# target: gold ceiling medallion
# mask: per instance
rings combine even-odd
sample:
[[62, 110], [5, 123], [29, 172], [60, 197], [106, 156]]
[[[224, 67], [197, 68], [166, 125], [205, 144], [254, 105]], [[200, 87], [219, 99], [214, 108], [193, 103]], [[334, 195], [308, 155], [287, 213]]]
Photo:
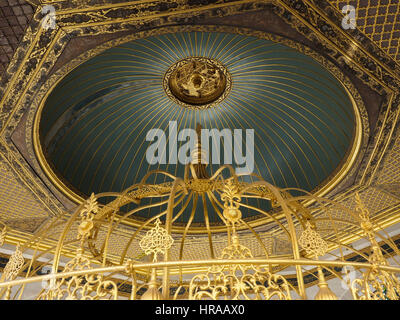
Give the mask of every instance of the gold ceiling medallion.
[[165, 74], [163, 84], [164, 89], [169, 98], [178, 104], [188, 108], [205, 109], [225, 99], [231, 88], [232, 81], [229, 73], [225, 67], [218, 61], [213, 59], [202, 57], [190, 57], [181, 60], [172, 65]]

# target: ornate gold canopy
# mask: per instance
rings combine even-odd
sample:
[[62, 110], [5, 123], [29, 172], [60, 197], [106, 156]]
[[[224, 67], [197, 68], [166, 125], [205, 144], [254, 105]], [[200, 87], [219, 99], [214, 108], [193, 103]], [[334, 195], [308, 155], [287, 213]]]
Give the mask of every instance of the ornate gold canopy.
[[[305, 299], [330, 300], [338, 298], [328, 286], [326, 276], [335, 277], [347, 285], [355, 300], [400, 299], [399, 265], [390, 265], [375, 237], [378, 237], [395, 252], [400, 252], [392, 241], [379, 232], [379, 227], [373, 223], [357, 193], [356, 197], [357, 207], [353, 210], [327, 199], [317, 197], [307, 192], [295, 196], [260, 179], [251, 183], [240, 182], [242, 176], [236, 175], [232, 167], [224, 166], [209, 179], [213, 187], [201, 191], [195, 186], [204, 180], [196, 177], [198, 162], [187, 166], [193, 174], [182, 179], [165, 172], [152, 172], [139, 183], [120, 194], [94, 194], [69, 217], [58, 217], [41, 233], [40, 238], [32, 238], [30, 242], [40, 244], [51, 240], [58, 225], [62, 229], [55, 243], [55, 249], [52, 261], [42, 263], [36, 253], [30, 262], [25, 262], [19, 247], [13, 254], [4, 271], [0, 288], [5, 299], [18, 298], [18, 293], [11, 297], [11, 292], [22, 293], [26, 285], [46, 281], [47, 285], [37, 294], [37, 299], [119, 299], [123, 284], [130, 284], [130, 299]], [[192, 216], [200, 202], [207, 198], [213, 200], [215, 210], [224, 224], [228, 242], [220, 252], [214, 252], [209, 234], [210, 247], [209, 258], [185, 260], [185, 252], [191, 249], [186, 242], [187, 235], [173, 232], [174, 223], [188, 205], [192, 207]], [[268, 200], [284, 218], [275, 221], [277, 232], [282, 234], [290, 246], [288, 254], [270, 255], [261, 238], [241, 217], [241, 210], [246, 206], [243, 200], [250, 197]], [[111, 250], [111, 244], [117, 236], [117, 227], [128, 217], [148, 208], [147, 198], [158, 199], [150, 205], [162, 208], [163, 204], [168, 204], [160, 213], [144, 222], [139, 228], [130, 231], [130, 236], [123, 244], [124, 248], [121, 253]], [[344, 250], [360, 253], [342, 241], [344, 234], [361, 233], [370, 241], [372, 251], [365, 262], [345, 261]], [[307, 273], [313, 274], [306, 266], [317, 268], [315, 275], [320, 290], [315, 297], [307, 297], [304, 280]], [[252, 233], [259, 246], [265, 249], [262, 255], [255, 257], [251, 249], [241, 244], [241, 235], [246, 229]], [[146, 180], [153, 174], [168, 175], [173, 181], [162, 186], [146, 184]], [[339, 274], [336, 269], [350, 266], [358, 270], [358, 277], [349, 280]], [[50, 263], [52, 272], [48, 275], [36, 276], [36, 271]], [[128, 203], [134, 203], [136, 208], [121, 216], [120, 209]], [[332, 213], [338, 210], [347, 214], [348, 221], [333, 218]], [[16, 277], [27, 268], [27, 275], [20, 280]], [[328, 258], [328, 252], [338, 252], [334, 260]], [[179, 257], [172, 255], [174, 247], [179, 247]], [[197, 196], [191, 204], [187, 200], [194, 192]], [[72, 256], [68, 262], [62, 264], [63, 256]], [[230, 176], [223, 179], [223, 171], [228, 171]], [[254, 208], [266, 215], [271, 214], [259, 208]], [[115, 198], [110, 202], [104, 202], [103, 198]], [[293, 272], [281, 272], [293, 266]], [[147, 262], [146, 256], [152, 257], [151, 262]], [[159, 261], [159, 254], [164, 258]]]
[[[397, 15], [400, 5], [393, 2], [386, 8], [372, 1], [245, 0], [223, 1], [127, 1], [112, 5], [105, 0], [83, 1], [29, 1], [31, 10], [20, 4], [19, 27], [25, 26], [25, 35], [19, 34], [20, 44], [1, 66], [0, 101], [0, 212], [2, 257], [6, 263], [0, 283], [0, 294], [7, 299], [22, 299], [30, 289], [36, 299], [323, 299], [340, 298], [331, 283], [341, 283], [356, 300], [399, 300], [399, 237], [387, 234], [387, 228], [400, 222], [400, 175], [398, 122], [400, 77]], [[98, 181], [94, 178], [82, 193], [64, 180], [56, 167], [48, 163], [39, 132], [39, 111], [62, 78], [100, 53], [125, 43], [169, 33], [196, 33], [200, 46], [191, 49], [203, 48], [202, 35], [221, 33], [228, 34], [220, 47], [215, 39], [215, 57], [196, 53], [190, 57], [161, 55], [151, 63], [164, 65], [156, 81], [166, 99], [158, 102], [174, 101], [183, 114], [201, 110], [229, 123], [216, 105], [235, 102], [235, 108], [248, 121], [259, 118], [260, 114], [247, 110], [242, 94], [252, 101], [270, 97], [289, 106], [304, 106], [304, 95], [311, 94], [330, 104], [341, 95], [328, 99], [310, 89], [311, 84], [306, 80], [293, 92], [295, 68], [269, 78], [255, 78], [251, 70], [237, 83], [231, 67], [216, 57], [220, 50], [234, 44], [233, 52], [252, 37], [282, 43], [316, 61], [337, 79], [354, 109], [356, 125], [349, 135], [350, 146], [338, 159], [336, 169], [305, 191], [300, 182], [295, 190], [288, 185], [273, 183], [268, 175], [246, 177], [237, 175], [228, 167], [217, 168], [209, 177], [192, 175], [203, 170], [189, 166], [185, 174], [148, 170], [136, 180], [125, 177], [121, 190], [98, 190], [87, 199]], [[165, 36], [143, 50], [166, 52], [167, 47], [177, 46], [177, 52], [190, 51], [192, 38], [181, 45]], [[343, 5], [353, 5], [358, 9], [357, 29], [343, 30]], [[55, 6], [56, 28], [42, 28], [44, 4]], [[279, 100], [263, 88], [262, 81], [277, 82], [279, 77], [289, 79], [280, 89]], [[313, 172], [302, 171], [305, 180], [323, 176], [315, 166]], [[278, 134], [281, 146], [291, 144], [290, 138]], [[294, 165], [287, 165], [285, 172], [298, 178]], [[362, 249], [352, 246], [357, 240], [369, 245]], [[71, 176], [87, 182], [78, 169]], [[314, 153], [303, 151], [309, 160], [318, 160]], [[240, 93], [232, 89], [235, 85], [248, 87]], [[336, 121], [326, 122], [328, 130], [334, 129]], [[308, 294], [309, 288], [317, 286], [318, 293]], [[286, 130], [293, 123], [278, 123]], [[296, 153], [293, 162], [303, 165]], [[66, 101], [79, 92], [72, 90]], [[141, 73], [154, 71], [144, 66]], [[142, 87], [144, 97], [152, 95]], [[303, 122], [297, 113], [293, 121]], [[273, 134], [269, 127], [259, 129]], [[50, 106], [61, 106], [59, 100]], [[338, 145], [346, 143], [337, 138]]]

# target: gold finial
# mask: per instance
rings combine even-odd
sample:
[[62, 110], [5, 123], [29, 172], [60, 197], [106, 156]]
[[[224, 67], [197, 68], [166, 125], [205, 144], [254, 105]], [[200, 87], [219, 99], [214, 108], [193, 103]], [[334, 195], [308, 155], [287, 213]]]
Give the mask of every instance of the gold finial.
[[148, 284], [148, 288], [146, 292], [141, 296], [141, 300], [161, 300], [162, 298], [161, 294], [158, 289], [159, 289], [157, 284], [156, 277], [156, 269], [154, 268], [153, 267], [150, 281]]
[[153, 253], [154, 254], [153, 259], [154, 262], [157, 261], [157, 253], [165, 254], [172, 245], [174, 241], [172, 237], [167, 233], [166, 229], [160, 227], [161, 222], [158, 218], [155, 222], [155, 227], [149, 230], [146, 234], [141, 240], [139, 244], [141, 248], [145, 251], [146, 255]]
[[356, 211], [359, 215], [361, 221], [360, 225], [368, 237], [371, 244], [372, 253], [367, 260], [376, 268], [377, 265], [387, 265], [387, 262], [375, 237], [374, 227], [370, 219], [368, 210], [362, 202], [360, 197], [358, 193], [356, 193], [355, 198], [357, 206], [356, 207]]
[[324, 284], [320, 284], [318, 285], [320, 289], [316, 296], [315, 295], [315, 300], [338, 300], [338, 298], [331, 290], [326, 283]]

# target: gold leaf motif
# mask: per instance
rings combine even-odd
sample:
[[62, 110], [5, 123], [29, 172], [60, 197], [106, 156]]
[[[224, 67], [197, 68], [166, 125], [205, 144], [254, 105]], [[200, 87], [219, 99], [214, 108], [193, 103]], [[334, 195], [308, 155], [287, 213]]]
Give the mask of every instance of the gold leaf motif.
[[85, 216], [87, 219], [91, 219], [92, 220], [95, 213], [97, 213], [99, 209], [96, 197], [95, 196], [93, 192], [88, 200], [87, 198], [87, 200], [82, 211], [80, 212], [80, 216], [83, 217]]

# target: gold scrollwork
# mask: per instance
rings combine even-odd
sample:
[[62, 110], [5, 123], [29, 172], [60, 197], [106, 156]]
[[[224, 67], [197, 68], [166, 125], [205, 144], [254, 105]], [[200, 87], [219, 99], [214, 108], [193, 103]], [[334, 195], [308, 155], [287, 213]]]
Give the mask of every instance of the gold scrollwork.
[[[50, 280], [49, 289], [39, 295], [38, 300], [117, 300], [118, 290], [116, 284], [110, 280], [104, 280], [101, 274], [86, 274], [65, 278], [61, 278], [54, 283], [54, 280]], [[91, 261], [83, 256], [83, 250], [78, 249], [77, 254], [74, 258], [67, 263], [64, 269], [64, 272], [87, 270], [91, 270]]]
[[[212, 266], [208, 268], [207, 274], [199, 274], [193, 277], [190, 283], [189, 290], [189, 299], [198, 300], [206, 298], [216, 300], [222, 297], [228, 296], [233, 300], [243, 299], [250, 300], [269, 300], [273, 299], [286, 300], [290, 300], [291, 296], [287, 280], [281, 275], [272, 273], [267, 269], [252, 265], [241, 265], [230, 265]], [[220, 259], [245, 259], [254, 258], [250, 249], [240, 244], [236, 233], [232, 238], [232, 244], [223, 249]]]

